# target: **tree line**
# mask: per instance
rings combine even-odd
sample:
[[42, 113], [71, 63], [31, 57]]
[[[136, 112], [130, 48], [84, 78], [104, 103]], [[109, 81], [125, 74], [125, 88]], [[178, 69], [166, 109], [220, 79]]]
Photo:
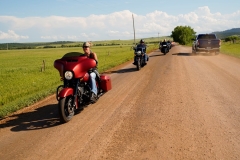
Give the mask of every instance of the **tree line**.
[[[14, 43], [10, 43], [0, 44], [0, 50], [6, 50], [23, 49], [39, 49], [43, 48], [41, 49], [54, 48], [63, 48], [78, 47], [82, 47], [82, 43], [76, 44], [59, 44], [55, 43], [54, 45], [51, 41], [51, 43], [43, 45], [44, 44], [33, 44], [35, 43], [30, 44]], [[123, 44], [115, 43], [98, 43], [94, 45], [97, 46], [117, 46], [115, 45], [119, 46]], [[71, 43], [75, 43], [77, 42], [73, 42]]]
[[234, 35], [232, 36], [228, 36], [230, 37], [225, 38], [225, 42], [229, 42], [236, 43], [237, 40], [240, 40], [240, 36], [238, 35]]

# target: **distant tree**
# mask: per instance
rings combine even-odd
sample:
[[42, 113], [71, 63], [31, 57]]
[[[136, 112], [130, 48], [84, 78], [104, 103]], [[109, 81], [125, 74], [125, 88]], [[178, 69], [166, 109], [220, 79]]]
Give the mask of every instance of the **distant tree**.
[[178, 42], [180, 44], [185, 45], [191, 43], [193, 38], [195, 37], [196, 32], [189, 26], [177, 26], [177, 28], [176, 26], [172, 32], [171, 36], [173, 39], [173, 41]]
[[231, 41], [233, 42], [231, 43], [235, 43], [237, 39], [238, 41], [240, 39], [239, 36], [235, 35], [227, 37], [225, 39], [226, 42]]
[[56, 48], [56, 46], [52, 46], [49, 45], [45, 46], [42, 48]]

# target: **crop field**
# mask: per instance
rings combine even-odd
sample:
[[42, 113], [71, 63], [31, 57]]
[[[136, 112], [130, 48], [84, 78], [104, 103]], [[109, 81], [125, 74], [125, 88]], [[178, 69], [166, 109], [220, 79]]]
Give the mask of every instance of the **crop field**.
[[[73, 47], [71, 48], [64, 48], [42, 49], [9, 50], [0, 50], [0, 108], [0, 119], [8, 115], [13, 112], [30, 105], [42, 99], [47, 96], [55, 93], [57, 86], [61, 84], [60, 77], [58, 71], [53, 67], [54, 60], [61, 58], [65, 53], [72, 52], [82, 52], [82, 48], [78, 47]], [[121, 46], [102, 46], [98, 47], [94, 46], [91, 48], [93, 52], [97, 53], [99, 62], [98, 67], [99, 72], [101, 73], [108, 69], [133, 59], [133, 50], [131, 49], [131, 45], [125, 45]], [[149, 45], [148, 50], [149, 52], [158, 48], [158, 45]]]

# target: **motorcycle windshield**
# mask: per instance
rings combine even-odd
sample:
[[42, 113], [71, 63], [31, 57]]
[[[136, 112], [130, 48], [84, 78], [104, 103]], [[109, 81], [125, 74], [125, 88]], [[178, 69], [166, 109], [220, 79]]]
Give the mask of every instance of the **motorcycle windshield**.
[[92, 68], [96, 67], [96, 61], [93, 59], [89, 58], [83, 54], [79, 52], [71, 52], [66, 54], [62, 57], [62, 58], [55, 61], [54, 63], [54, 67], [59, 70], [60, 75], [62, 78], [66, 70], [67, 71], [72, 71], [74, 74], [74, 78], [81, 78]]
[[83, 53], [77, 52], [68, 52], [70, 53], [67, 53], [61, 58], [72, 57], [85, 56]]
[[145, 48], [141, 47], [137, 47], [135, 50], [135, 54], [136, 53], [140, 51], [141, 53], [145, 53]]

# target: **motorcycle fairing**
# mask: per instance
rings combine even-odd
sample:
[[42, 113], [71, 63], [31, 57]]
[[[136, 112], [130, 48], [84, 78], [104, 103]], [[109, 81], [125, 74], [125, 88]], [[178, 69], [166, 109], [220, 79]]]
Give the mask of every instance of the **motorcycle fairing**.
[[[79, 78], [84, 77], [85, 73], [92, 68], [96, 67], [96, 61], [93, 59], [89, 58], [86, 56], [82, 54], [77, 55], [79, 56], [64, 56], [60, 59], [55, 60], [54, 65], [54, 66], [59, 72], [61, 77], [64, 77], [64, 72], [67, 71], [72, 71], [74, 74], [74, 78]], [[78, 52], [72, 52], [75, 53], [80, 53]], [[71, 51], [70, 53], [72, 53]]]

